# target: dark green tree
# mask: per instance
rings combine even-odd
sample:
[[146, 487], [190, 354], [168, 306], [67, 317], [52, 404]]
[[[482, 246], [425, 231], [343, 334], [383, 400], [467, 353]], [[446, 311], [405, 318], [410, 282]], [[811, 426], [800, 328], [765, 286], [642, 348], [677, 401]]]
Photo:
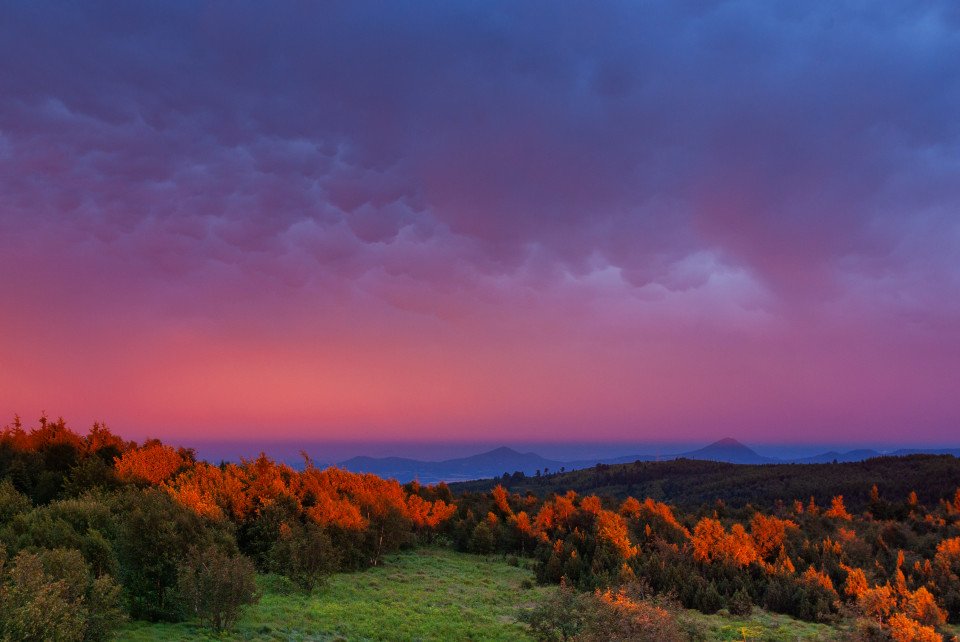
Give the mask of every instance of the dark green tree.
[[219, 632], [232, 627], [240, 618], [244, 606], [255, 603], [259, 600], [255, 579], [255, 572], [252, 562], [243, 556], [231, 556], [223, 553], [214, 546], [203, 548], [192, 548], [178, 574], [178, 590], [187, 612], [199, 618], [201, 625]]

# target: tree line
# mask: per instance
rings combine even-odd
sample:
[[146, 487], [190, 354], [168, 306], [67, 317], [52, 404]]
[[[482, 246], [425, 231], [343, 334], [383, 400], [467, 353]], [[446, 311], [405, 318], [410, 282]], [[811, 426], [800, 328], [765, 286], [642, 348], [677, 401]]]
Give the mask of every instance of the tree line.
[[[901, 501], [913, 492], [924, 505], [936, 504], [947, 489], [960, 487], [960, 459], [950, 455], [917, 455], [875, 457], [864, 461], [830, 464], [774, 464], [750, 465], [702, 460], [680, 459], [657, 462], [641, 461], [624, 464], [600, 465], [566, 473], [555, 472], [537, 477], [525, 475], [521, 472], [506, 473], [499, 479], [451, 483], [450, 488], [453, 493], [486, 491], [498, 483], [514, 493], [524, 494], [529, 491], [541, 497], [573, 490], [580, 494], [609, 495], [622, 500], [632, 496], [667, 501], [686, 510], [693, 510], [721, 499], [730, 507], [754, 506], [772, 508], [779, 502], [812, 497], [820, 504], [830, 501], [833, 496], [842, 495], [850, 506], [863, 507], [870, 501], [871, 488], [875, 485], [882, 496]], [[902, 518], [905, 513], [893, 517]]]

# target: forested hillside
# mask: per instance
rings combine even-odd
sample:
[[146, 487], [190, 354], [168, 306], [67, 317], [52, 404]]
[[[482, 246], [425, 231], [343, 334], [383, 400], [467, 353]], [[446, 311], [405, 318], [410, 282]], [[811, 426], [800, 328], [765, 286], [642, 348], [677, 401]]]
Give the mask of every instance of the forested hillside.
[[[950, 455], [918, 455], [880, 457], [857, 462], [830, 464], [778, 464], [748, 465], [686, 459], [656, 462], [642, 461], [628, 464], [602, 465], [576, 471], [537, 476], [506, 474], [496, 479], [451, 483], [452, 492], [483, 492], [499, 484], [513, 492], [523, 494], [529, 491], [542, 496], [573, 490], [579, 494], [609, 495], [614, 498], [647, 497], [691, 509], [720, 500], [732, 507], [742, 507], [749, 504], [759, 507], [774, 507], [777, 502], [814, 499], [822, 505], [836, 495], [843, 495], [848, 504], [859, 508], [869, 503], [874, 485], [882, 496], [895, 501], [904, 501], [911, 492], [924, 504], [935, 504], [960, 486], [960, 459]], [[884, 507], [874, 506], [873, 511], [885, 511]]]

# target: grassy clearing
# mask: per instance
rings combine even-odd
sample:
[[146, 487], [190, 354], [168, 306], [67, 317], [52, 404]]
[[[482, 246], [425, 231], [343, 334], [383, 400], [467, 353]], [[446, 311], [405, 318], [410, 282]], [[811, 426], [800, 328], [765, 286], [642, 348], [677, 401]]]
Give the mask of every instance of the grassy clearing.
[[117, 640], [194, 640], [199, 638], [231, 640], [261, 639], [276, 640], [531, 640], [525, 626], [516, 622], [517, 613], [554, 589], [547, 587], [523, 588], [524, 580], [532, 583], [533, 575], [529, 569], [511, 566], [498, 557], [485, 557], [432, 549], [425, 549], [386, 557], [383, 566], [356, 573], [336, 575], [326, 585], [307, 595], [284, 591], [284, 583], [275, 576], [259, 576], [263, 594], [261, 602], [248, 610], [236, 630], [221, 637], [206, 634], [193, 623], [166, 624], [128, 623], [118, 636]]
[[686, 611], [682, 618], [694, 628], [704, 634], [707, 640], [734, 641], [794, 642], [799, 641], [838, 641], [848, 639], [849, 633], [839, 628], [821, 624], [800, 621], [785, 615], [771, 613], [757, 607], [749, 617], [730, 616], [724, 609], [714, 615], [705, 615], [697, 611]]
[[[205, 632], [194, 622], [171, 624], [128, 623], [118, 634], [116, 640], [276, 640], [280, 641], [331, 640], [363, 641], [368, 640], [531, 640], [527, 627], [515, 621], [518, 613], [556, 590], [552, 587], [523, 588], [534, 580], [529, 568], [510, 566], [501, 557], [486, 557], [425, 548], [387, 557], [382, 566], [355, 573], [335, 575], [328, 583], [308, 596], [289, 589], [281, 577], [270, 575], [257, 577], [264, 594], [259, 604], [249, 609], [235, 630], [218, 637]], [[790, 617], [756, 609], [750, 617], [732, 617], [724, 611], [710, 616], [688, 610], [681, 616], [688, 627], [699, 631], [708, 640], [784, 641], [843, 640], [849, 636], [845, 629], [796, 620]]]

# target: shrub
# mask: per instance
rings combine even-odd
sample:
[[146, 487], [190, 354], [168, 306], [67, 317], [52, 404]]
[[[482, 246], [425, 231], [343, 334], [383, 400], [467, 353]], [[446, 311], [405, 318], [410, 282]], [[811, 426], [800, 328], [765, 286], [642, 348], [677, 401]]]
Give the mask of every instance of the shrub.
[[113, 628], [122, 617], [118, 607], [120, 589], [107, 575], [93, 580], [80, 553], [74, 550], [58, 549], [37, 554], [24, 551], [15, 557], [8, 572], [0, 585], [0, 640], [103, 640], [108, 638]]
[[123, 617], [120, 607], [121, 597], [121, 589], [110, 576], [105, 574], [95, 577], [80, 551], [60, 548], [44, 552], [41, 556], [45, 570], [53, 579], [65, 581], [67, 589], [67, 597], [77, 603], [82, 603], [82, 615], [84, 623], [84, 640], [103, 640], [108, 638], [117, 624]]
[[183, 617], [177, 595], [178, 568], [192, 546], [207, 547], [213, 540], [212, 534], [197, 514], [178, 504], [161, 490], [130, 490], [121, 498], [118, 512], [123, 518], [117, 543], [117, 551], [123, 584], [129, 600], [129, 614], [136, 619], [177, 621]]
[[905, 601], [904, 608], [905, 613], [909, 618], [918, 622], [923, 625], [936, 627], [942, 625], [946, 619], [946, 614], [939, 607], [936, 603], [934, 596], [924, 587], [921, 587], [916, 591], [908, 595]]
[[292, 526], [284, 525], [280, 530], [280, 535], [272, 551], [271, 567], [276, 572], [285, 576], [295, 583], [300, 589], [309, 592], [317, 585], [323, 582], [327, 576], [337, 571], [339, 566], [339, 555], [329, 537], [321, 527], [311, 522], [307, 524], [296, 523]]
[[891, 636], [897, 642], [942, 642], [942, 637], [931, 627], [923, 625], [899, 613], [892, 616], [889, 623]]
[[595, 615], [588, 623], [585, 632], [581, 637], [585, 640], [597, 641], [678, 642], [685, 639], [675, 616], [676, 606], [670, 601], [645, 596], [648, 587], [643, 587], [634, 583], [614, 592], [609, 589], [602, 593], [598, 591], [594, 598], [599, 607], [591, 612]]
[[616, 590], [609, 589], [591, 594], [581, 594], [563, 581], [554, 595], [541, 601], [526, 618], [535, 639], [547, 642], [558, 642], [564, 640], [579, 640], [585, 642], [629, 641], [646, 642], [672, 642], [686, 639], [679, 625], [676, 614], [680, 607], [674, 599], [653, 595], [649, 586], [641, 582], [631, 582]]
[[12, 561], [8, 576], [0, 589], [0, 635], [3, 639], [18, 640], [62, 640], [66, 642], [82, 639], [83, 626], [80, 606], [67, 598], [68, 587], [64, 581], [56, 581], [45, 573], [39, 555], [21, 552]]
[[850, 635], [851, 642], [888, 642], [892, 639], [888, 632], [882, 628], [878, 622], [869, 618], [858, 618], [855, 623]]
[[17, 515], [28, 512], [32, 508], [32, 504], [27, 496], [17, 491], [12, 482], [6, 479], [0, 480], [0, 523], [7, 523]]
[[253, 561], [258, 570], [269, 571], [272, 566], [272, 552], [280, 535], [283, 524], [298, 521], [302, 509], [297, 499], [288, 493], [282, 493], [273, 501], [261, 506], [255, 517], [241, 524], [238, 530], [237, 538], [241, 551]]
[[80, 551], [96, 577], [106, 574], [116, 574], [117, 562], [111, 542], [116, 536], [118, 520], [107, 501], [95, 494], [88, 493], [79, 498], [59, 500], [33, 510], [20, 518], [15, 526], [18, 533], [17, 548], [42, 549], [68, 548]]
[[254, 568], [249, 559], [241, 556], [230, 557], [211, 546], [204, 549], [192, 548], [178, 574], [178, 589], [187, 611], [197, 616], [203, 626], [219, 632], [231, 627], [239, 620], [243, 606], [257, 602], [259, 598], [256, 585]]
[[584, 629], [588, 620], [597, 618], [592, 612], [596, 607], [596, 602], [588, 595], [581, 594], [562, 581], [556, 592], [551, 596], [540, 601], [525, 618], [535, 639], [542, 642], [558, 642], [572, 639]]
[[92, 490], [109, 491], [117, 488], [120, 483], [113, 468], [100, 457], [92, 456], [80, 460], [70, 471], [63, 488], [63, 495], [74, 497], [79, 496], [88, 491]]
[[727, 606], [730, 613], [736, 616], [749, 616], [752, 612], [753, 604], [749, 594], [745, 590], [741, 588], [728, 600]]
[[715, 584], [712, 581], [702, 585], [698, 591], [695, 598], [695, 607], [702, 612], [709, 615], [717, 612], [722, 606], [722, 598]]
[[494, 549], [495, 541], [494, 535], [486, 521], [480, 521], [472, 531], [468, 546], [469, 551], [478, 554], [488, 554]]

